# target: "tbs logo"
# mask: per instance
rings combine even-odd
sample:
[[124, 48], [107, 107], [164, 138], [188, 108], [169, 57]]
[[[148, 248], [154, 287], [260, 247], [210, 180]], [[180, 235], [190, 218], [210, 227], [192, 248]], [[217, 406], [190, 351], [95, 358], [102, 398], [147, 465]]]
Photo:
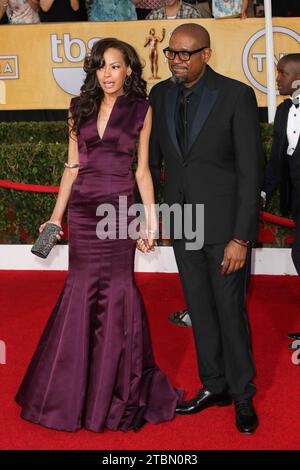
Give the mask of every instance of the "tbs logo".
[[51, 53], [52, 61], [56, 64], [61, 64], [61, 67], [53, 67], [52, 71], [54, 79], [59, 87], [64, 91], [72, 95], [78, 95], [85, 76], [82, 66], [66, 66], [65, 63], [77, 64], [82, 63], [86, 55], [92, 47], [94, 43], [102, 38], [98, 37], [89, 39], [86, 46], [85, 42], [79, 38], [71, 38], [70, 34], [63, 34], [62, 39], [59, 38], [57, 34], [51, 34]]
[[[256, 89], [265, 94], [267, 94], [266, 74], [266, 63], [265, 40], [265, 28], [256, 32], [247, 42], [244, 48], [242, 58], [242, 63], [244, 72], [248, 80]], [[299, 52], [300, 35], [295, 31], [285, 27], [276, 27], [273, 27], [275, 47], [277, 54], [274, 58], [274, 73], [276, 73], [275, 67], [277, 64], [279, 59], [290, 52]], [[283, 39], [283, 43], [286, 49], [285, 51], [282, 46], [276, 45], [278, 43], [278, 39]]]

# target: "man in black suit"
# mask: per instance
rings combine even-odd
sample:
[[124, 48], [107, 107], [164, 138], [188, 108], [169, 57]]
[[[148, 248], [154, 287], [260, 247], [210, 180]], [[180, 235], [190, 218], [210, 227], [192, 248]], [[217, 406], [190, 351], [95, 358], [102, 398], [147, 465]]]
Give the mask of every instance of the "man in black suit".
[[186, 237], [178, 238], [174, 235], [178, 220], [173, 222], [171, 233], [172, 243], [187, 304], [191, 317], [196, 347], [200, 377], [204, 386], [192, 400], [180, 403], [177, 409], [178, 414], [197, 413], [210, 406], [225, 406], [235, 402], [237, 429], [245, 434], [255, 432], [258, 422], [252, 401], [256, 386], [251, 382], [255, 372], [251, 349], [245, 302], [245, 280], [247, 255], [250, 243], [256, 239], [258, 230], [262, 153], [256, 98], [252, 88], [242, 83], [217, 74], [207, 64], [211, 55], [210, 38], [206, 29], [196, 24], [184, 24], [175, 29], [171, 37], [169, 47], [164, 50], [173, 78], [161, 82], [151, 89], [150, 100], [153, 110], [153, 124], [150, 142], [150, 163], [156, 194], [158, 189], [161, 161], [165, 161], [165, 202], [170, 206], [176, 203], [180, 205], [191, 204], [194, 211], [193, 228], [199, 224], [195, 216], [197, 204], [204, 204], [204, 243], [201, 249], [188, 250]]
[[[277, 84], [280, 95], [290, 97], [278, 106], [274, 123], [274, 127], [273, 142], [269, 161], [266, 169], [262, 195], [265, 200], [269, 200], [278, 186], [280, 187], [280, 207], [282, 215], [287, 216], [291, 210], [296, 226], [294, 241], [292, 248], [292, 258], [296, 271], [300, 276], [300, 141], [299, 137], [300, 133], [300, 112], [299, 103], [300, 81], [300, 53], [285, 55], [278, 63], [277, 69], [278, 73], [277, 78]], [[300, 339], [300, 332], [298, 333], [290, 333], [288, 336], [293, 339]]]

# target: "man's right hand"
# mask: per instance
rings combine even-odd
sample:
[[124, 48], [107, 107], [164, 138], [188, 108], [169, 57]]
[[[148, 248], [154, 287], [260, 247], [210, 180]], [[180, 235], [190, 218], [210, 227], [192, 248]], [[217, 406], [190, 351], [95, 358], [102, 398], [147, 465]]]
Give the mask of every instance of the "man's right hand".
[[247, 246], [243, 246], [239, 244], [232, 240], [225, 247], [223, 259], [221, 263], [221, 271], [222, 275], [228, 275], [239, 270], [243, 268], [246, 260], [247, 252]]

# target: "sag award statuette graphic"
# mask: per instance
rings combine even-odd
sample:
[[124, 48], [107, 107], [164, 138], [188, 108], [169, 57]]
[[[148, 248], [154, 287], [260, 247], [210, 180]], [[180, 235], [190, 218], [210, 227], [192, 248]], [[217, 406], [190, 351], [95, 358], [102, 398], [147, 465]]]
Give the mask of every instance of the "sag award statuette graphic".
[[165, 27], [162, 30], [162, 37], [157, 36], [154, 28], [151, 28], [145, 42], [144, 47], [150, 46], [149, 47], [149, 55], [150, 65], [152, 76], [148, 78], [157, 80], [161, 79], [162, 78], [158, 76], [158, 47], [157, 49], [158, 43], [162, 43], [165, 37], [166, 31]]

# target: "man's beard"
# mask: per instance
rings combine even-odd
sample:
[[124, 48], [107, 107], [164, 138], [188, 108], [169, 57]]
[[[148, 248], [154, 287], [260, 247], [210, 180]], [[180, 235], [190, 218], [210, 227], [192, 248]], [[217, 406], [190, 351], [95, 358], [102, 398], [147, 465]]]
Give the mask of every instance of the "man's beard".
[[182, 76], [178, 77], [174, 75], [172, 75], [172, 77], [170, 79], [172, 83], [177, 84], [182, 84], [187, 82], [188, 78], [187, 76]]

